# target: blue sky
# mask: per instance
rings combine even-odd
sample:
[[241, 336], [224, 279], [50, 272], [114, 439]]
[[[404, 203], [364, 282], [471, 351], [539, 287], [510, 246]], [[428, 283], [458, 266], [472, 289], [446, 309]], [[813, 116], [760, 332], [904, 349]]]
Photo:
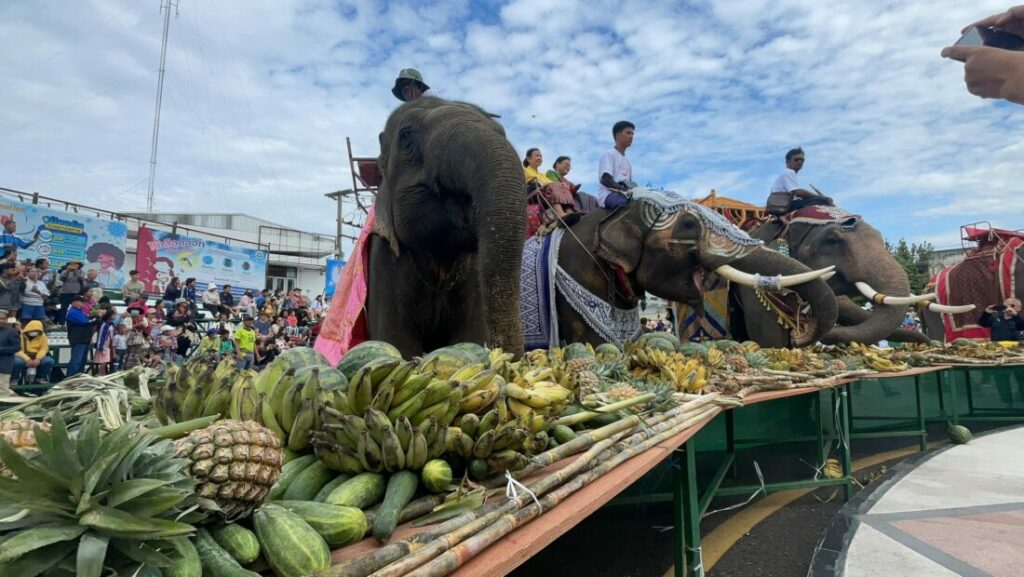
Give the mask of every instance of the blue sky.
[[[598, 156], [611, 145], [610, 126], [625, 118], [637, 124], [636, 144], [629, 151], [636, 179], [698, 197], [715, 188], [723, 195], [761, 204], [790, 147], [803, 146], [809, 158], [800, 180], [818, 187], [895, 239], [927, 240], [941, 247], [957, 246], [959, 224], [986, 220], [1008, 229], [1024, 226], [1015, 210], [1022, 187], [1021, 107], [972, 97], [963, 87], [961, 65], [937, 56], [965, 24], [1008, 7], [1004, 1], [985, 0], [818, 2], [810, 0], [734, 0], [713, 2], [565, 1], [342, 2], [250, 0], [180, 0], [180, 16], [171, 23], [157, 179], [157, 210], [240, 211], [306, 230], [333, 232], [333, 206], [322, 193], [350, 186], [344, 138], [351, 135], [357, 154], [376, 155], [378, 132], [397, 103], [388, 90], [399, 68], [414, 66], [446, 97], [474, 102], [500, 115], [515, 148], [541, 147], [549, 164], [559, 154], [573, 157], [573, 179], [594, 191]], [[0, 78], [0, 185], [117, 210], [144, 209], [162, 19], [157, 0], [8, 0], [0, 4]]]

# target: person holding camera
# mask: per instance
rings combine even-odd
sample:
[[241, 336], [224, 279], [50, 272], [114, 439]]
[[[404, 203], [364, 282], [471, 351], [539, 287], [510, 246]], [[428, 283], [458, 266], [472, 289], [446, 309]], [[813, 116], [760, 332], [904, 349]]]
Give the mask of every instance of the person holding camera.
[[1008, 38], [1011, 43], [1019, 46], [1016, 50], [993, 46], [991, 42], [986, 40], [983, 45], [956, 45], [944, 48], [941, 55], [964, 63], [965, 82], [970, 93], [985, 98], [998, 98], [1024, 105], [1024, 52], [1019, 47], [1024, 45], [1024, 4], [1009, 9], [1004, 12], [990, 16], [966, 27], [961, 31], [966, 35], [974, 28], [987, 32], [992, 31], [1003, 34], [1004, 39]]
[[1016, 341], [1021, 339], [1021, 334], [1024, 330], [1024, 319], [1020, 315], [1022, 306], [1021, 301], [1015, 298], [1007, 298], [1002, 305], [991, 305], [985, 308], [977, 323], [982, 327], [991, 328], [991, 341]]

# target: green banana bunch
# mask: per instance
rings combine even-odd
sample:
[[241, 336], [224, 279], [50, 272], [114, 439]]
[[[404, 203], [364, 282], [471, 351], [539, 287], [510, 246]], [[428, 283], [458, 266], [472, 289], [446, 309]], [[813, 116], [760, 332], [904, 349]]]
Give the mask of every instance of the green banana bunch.
[[447, 434], [445, 452], [460, 456], [470, 461], [479, 461], [470, 468], [471, 474], [478, 479], [506, 470], [513, 471], [521, 469], [529, 463], [529, 459], [525, 456], [524, 444], [531, 434], [523, 419], [513, 418], [502, 421], [501, 413], [495, 408], [481, 416], [471, 413], [461, 416], [456, 426], [449, 426]]
[[431, 417], [419, 426], [414, 426], [408, 417], [402, 416], [393, 424], [385, 413], [372, 407], [365, 410], [362, 417], [346, 414], [327, 405], [320, 409], [321, 427], [312, 433], [311, 443], [317, 456], [330, 468], [343, 472], [356, 473], [364, 471], [377, 472], [393, 472], [405, 469], [419, 470], [431, 459], [439, 457], [444, 451], [446, 444], [446, 428], [439, 426], [436, 418]]

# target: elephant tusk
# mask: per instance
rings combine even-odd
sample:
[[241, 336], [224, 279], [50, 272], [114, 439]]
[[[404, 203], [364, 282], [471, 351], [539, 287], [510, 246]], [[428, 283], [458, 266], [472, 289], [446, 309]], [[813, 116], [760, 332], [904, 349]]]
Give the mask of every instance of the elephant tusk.
[[876, 291], [867, 283], [858, 281], [854, 284], [860, 292], [874, 304], [897, 305], [901, 305], [905, 306], [919, 303], [925, 301], [934, 299], [936, 297], [935, 293], [930, 293], [922, 295], [912, 295], [904, 297], [897, 297], [883, 294]]
[[944, 305], [936, 303], [928, 303], [927, 307], [930, 311], [943, 314], [960, 314], [969, 312], [975, 309], [976, 305], [972, 304], [966, 305]]
[[778, 290], [782, 288], [798, 285], [834, 274], [834, 265], [823, 269], [792, 275], [781, 275], [773, 277], [747, 273], [739, 270], [729, 265], [721, 265], [714, 270], [715, 273], [729, 280], [744, 286], [767, 290]]

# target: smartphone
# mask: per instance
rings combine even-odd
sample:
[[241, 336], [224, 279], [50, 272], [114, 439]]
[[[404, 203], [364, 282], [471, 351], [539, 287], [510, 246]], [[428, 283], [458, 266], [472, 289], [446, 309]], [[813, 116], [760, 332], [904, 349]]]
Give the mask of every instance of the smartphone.
[[1002, 304], [997, 304], [992, 306], [993, 310], [998, 312], [1006, 310], [1006, 305]]
[[1024, 46], [1024, 38], [1007, 32], [998, 31], [990, 27], [982, 27], [972, 26], [953, 46], [985, 46], [1009, 50], [1021, 50]]

